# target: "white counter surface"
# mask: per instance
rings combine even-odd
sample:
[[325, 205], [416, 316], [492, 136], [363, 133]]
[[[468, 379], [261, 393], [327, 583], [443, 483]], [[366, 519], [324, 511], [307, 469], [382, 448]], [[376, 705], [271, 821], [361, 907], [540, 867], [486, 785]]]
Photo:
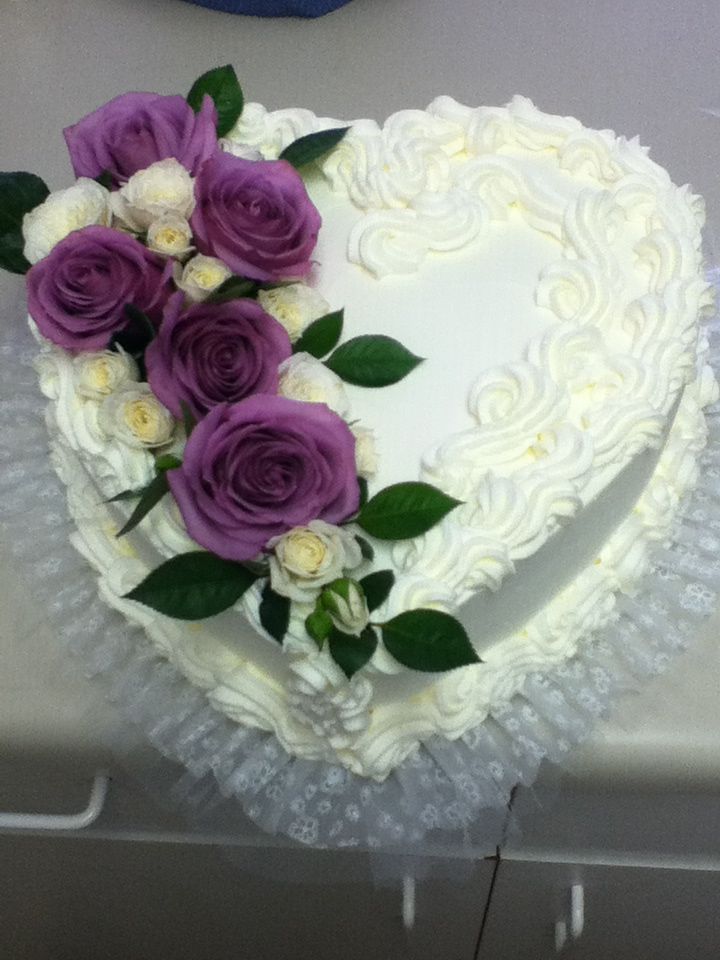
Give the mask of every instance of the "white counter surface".
[[[688, 181], [707, 198], [710, 250], [713, 224], [720, 226], [720, 120], [702, 110], [720, 107], [720, 8], [715, 0], [595, 0], [358, 0], [318, 21], [263, 20], [216, 13], [175, 0], [0, 0], [0, 68], [2, 111], [0, 170], [27, 169], [42, 175], [53, 190], [70, 184], [71, 172], [60, 130], [113, 96], [131, 89], [184, 93], [198, 74], [225, 61], [234, 63], [248, 98], [272, 107], [303, 106], [333, 117], [383, 117], [402, 107], [423, 107], [440, 92], [472, 104], [499, 104], [522, 92], [547, 111], [575, 115], [590, 127], [609, 127], [628, 135], [638, 134], [679, 184]], [[711, 787], [720, 784], [720, 659], [717, 640], [720, 617], [712, 619], [691, 649], [639, 695], [620, 704], [614, 715], [572, 759], [572, 774], [584, 784], [616, 782]], [[96, 693], [78, 676], [59, 674], [51, 659], [52, 636], [0, 543], [0, 754], [35, 750], [96, 752], [99, 714], [111, 725], [111, 710], [86, 712]], [[20, 322], [22, 279], [0, 275], [1, 321]]]

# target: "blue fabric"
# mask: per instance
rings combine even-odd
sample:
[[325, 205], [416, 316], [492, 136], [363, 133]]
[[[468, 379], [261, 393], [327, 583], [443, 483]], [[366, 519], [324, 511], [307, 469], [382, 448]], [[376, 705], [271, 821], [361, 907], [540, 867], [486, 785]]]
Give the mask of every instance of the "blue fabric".
[[346, 4], [350, 0], [186, 0], [192, 3], [219, 11], [233, 13], [267, 17], [282, 16], [317, 17], [321, 16]]

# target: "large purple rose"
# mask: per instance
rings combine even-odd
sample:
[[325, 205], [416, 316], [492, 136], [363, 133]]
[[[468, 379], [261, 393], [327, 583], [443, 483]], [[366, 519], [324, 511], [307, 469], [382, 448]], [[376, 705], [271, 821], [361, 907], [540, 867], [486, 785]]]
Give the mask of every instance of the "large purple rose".
[[355, 439], [346, 423], [324, 405], [300, 402], [277, 396], [255, 395], [235, 404], [217, 405], [195, 428], [185, 448], [183, 466], [166, 475], [190, 535], [205, 548], [226, 559], [244, 561], [254, 558], [272, 538], [316, 518], [335, 524], [346, 519], [358, 509], [359, 493], [355, 470]]
[[110, 173], [114, 186], [120, 186], [135, 173], [162, 159], [174, 157], [195, 176], [202, 164], [218, 150], [216, 128], [217, 112], [211, 97], [205, 95], [200, 112], [196, 114], [182, 96], [164, 96], [148, 93], [128, 93], [115, 98], [63, 131], [70, 155], [75, 175], [95, 178], [105, 171]]
[[251, 161], [221, 152], [205, 164], [195, 184], [196, 206], [191, 221], [198, 249], [203, 253], [219, 257], [238, 275], [265, 282], [302, 278], [310, 271], [310, 257], [315, 247], [322, 219], [309, 198], [300, 176], [287, 161]]
[[171, 263], [150, 251], [134, 238], [117, 230], [100, 226], [90, 226], [71, 233], [57, 244], [49, 254], [34, 265], [27, 274], [28, 308], [42, 335], [63, 348], [74, 351], [91, 351], [105, 348], [113, 335], [128, 325], [125, 306], [130, 303], [154, 319], [158, 319], [170, 291]]
[[239, 401], [254, 393], [276, 393], [278, 385], [278, 366], [291, 355], [292, 349], [286, 330], [253, 300], [239, 299], [220, 304], [199, 304], [183, 310], [183, 294], [178, 292], [168, 303], [158, 335], [146, 350], [145, 357], [149, 381], [154, 393], [176, 416], [181, 417], [183, 400], [198, 419], [219, 403]]

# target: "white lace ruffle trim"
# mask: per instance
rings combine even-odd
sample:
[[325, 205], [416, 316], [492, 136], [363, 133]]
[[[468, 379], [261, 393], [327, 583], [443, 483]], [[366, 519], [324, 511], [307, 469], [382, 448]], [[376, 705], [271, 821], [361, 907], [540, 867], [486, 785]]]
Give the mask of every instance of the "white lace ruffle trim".
[[[620, 597], [617, 618], [596, 637], [588, 638], [577, 655], [549, 675], [528, 677], [521, 695], [458, 740], [430, 739], [381, 785], [356, 776], [342, 767], [290, 757], [271, 734], [238, 726], [209, 706], [204, 695], [152, 651], [141, 630], [132, 627], [98, 597], [94, 573], [68, 542], [71, 531], [64, 490], [49, 461], [43, 402], [30, 361], [36, 349], [21, 316], [9, 317], [0, 336], [0, 370], [5, 398], [0, 410], [0, 528], [14, 555], [24, 563], [37, 600], [47, 611], [63, 650], [81, 659], [83, 670], [105, 683], [109, 697], [119, 704], [129, 726], [134, 724], [165, 757], [183, 764], [202, 787], [193, 791], [197, 813], [220, 795], [237, 800], [249, 818], [266, 831], [317, 847], [416, 848], [430, 830], [458, 831], [462, 839], [474, 825], [473, 842], [481, 845], [484, 817], [505, 807], [515, 784], [532, 784], [543, 758], [559, 764], [590, 732], [618, 694], [639, 688], [645, 679], [664, 670], [671, 658], [690, 643], [701, 619], [713, 612], [720, 589], [720, 404], [708, 410], [710, 441], [701, 459], [700, 485], [689, 499], [672, 543], [657, 551], [655, 568], [635, 597]], [[720, 347], [713, 335], [709, 360], [716, 369], [720, 362]]]

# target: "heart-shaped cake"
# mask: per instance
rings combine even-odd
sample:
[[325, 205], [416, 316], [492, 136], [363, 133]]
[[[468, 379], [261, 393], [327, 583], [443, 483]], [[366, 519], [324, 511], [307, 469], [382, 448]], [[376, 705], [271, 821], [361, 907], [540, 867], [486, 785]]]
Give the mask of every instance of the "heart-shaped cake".
[[[131, 147], [98, 142], [96, 114], [65, 132], [90, 216], [47, 243], [53, 194], [24, 218], [30, 310], [40, 346], [37, 367], [48, 405], [51, 450], [76, 526], [74, 544], [94, 567], [103, 600], [145, 628], [150, 643], [237, 723], [272, 731], [291, 755], [341, 763], [358, 774], [380, 780], [433, 735], [459, 738], [521, 690], [525, 679], [569, 658], [612, 618], [618, 591], [632, 592], [648, 568], [653, 544], [669, 539], [707, 437], [702, 408], [717, 397], [701, 323], [713, 304], [701, 257], [702, 200], [675, 184], [637, 142], [541, 112], [520, 96], [504, 108], [468, 107], [441, 96], [425, 110], [401, 110], [381, 125], [367, 119], [345, 124], [298, 109], [269, 111], [251, 102], [223, 119], [223, 100], [216, 97], [220, 152], [201, 127], [214, 105], [195, 91], [195, 126], [182, 128], [182, 143], [120, 167]], [[78, 306], [57, 335], [56, 287], [86, 292], [109, 277], [114, 290], [127, 283], [125, 328], [77, 327]], [[118, 249], [123, 268], [97, 266], [95, 249], [111, 231], [136, 246]], [[82, 267], [54, 263], [61, 248], [94, 244]], [[232, 193], [240, 176], [255, 177], [241, 210]], [[276, 225], [291, 209], [295, 218], [279, 240]], [[150, 323], [152, 340], [137, 348], [138, 329]], [[231, 395], [242, 378], [253, 380], [242, 396]], [[301, 171], [306, 195], [287, 172]]]

